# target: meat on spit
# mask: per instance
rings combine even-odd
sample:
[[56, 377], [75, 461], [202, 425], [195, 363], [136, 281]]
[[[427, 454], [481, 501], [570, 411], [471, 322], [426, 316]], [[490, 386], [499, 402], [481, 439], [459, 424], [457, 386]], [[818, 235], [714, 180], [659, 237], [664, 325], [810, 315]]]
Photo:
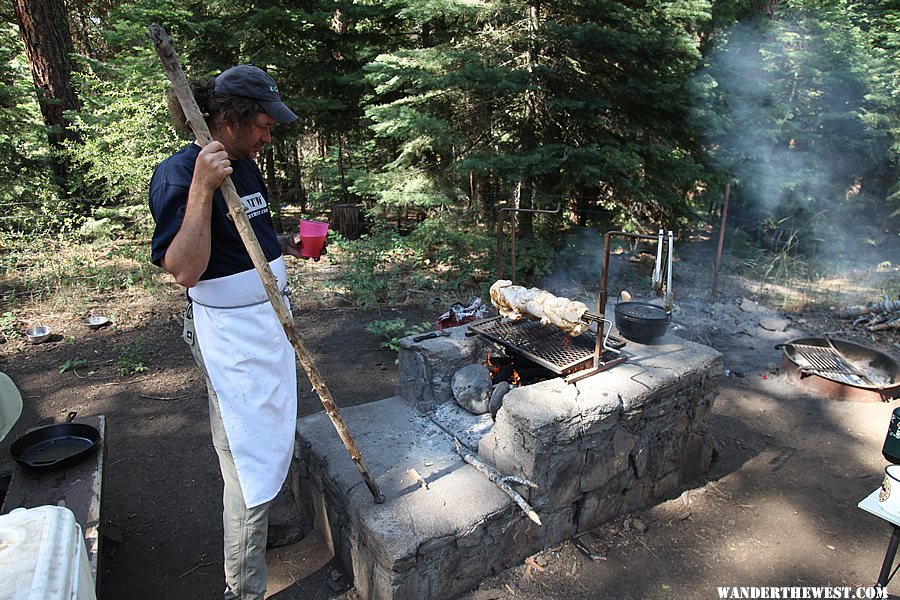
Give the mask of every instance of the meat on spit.
[[534, 320], [540, 321], [542, 325], [552, 325], [574, 337], [584, 333], [589, 327], [590, 321], [583, 318], [589, 309], [584, 303], [557, 296], [537, 288], [526, 288], [512, 284], [511, 280], [498, 280], [490, 288], [491, 303], [497, 308], [501, 316], [514, 321], [524, 317]]

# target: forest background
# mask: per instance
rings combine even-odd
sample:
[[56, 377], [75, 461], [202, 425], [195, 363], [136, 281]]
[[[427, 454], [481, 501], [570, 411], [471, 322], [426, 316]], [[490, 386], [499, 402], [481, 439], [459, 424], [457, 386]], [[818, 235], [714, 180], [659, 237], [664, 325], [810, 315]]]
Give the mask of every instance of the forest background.
[[[442, 291], [485, 288], [496, 262], [494, 232], [511, 207], [517, 211], [517, 275], [531, 281], [563, 263], [577, 264], [588, 250], [576, 243], [581, 232], [681, 230], [716, 222], [728, 188], [730, 195], [728, 248], [741, 265], [771, 277], [786, 269], [806, 277], [863, 258], [860, 249], [876, 257], [897, 240], [900, 6], [896, 0], [777, 0], [751, 2], [731, 0], [526, 1], [462, 0], [179, 2], [168, 0], [16, 0], [3, 6], [0, 34], [0, 239], [6, 280], [3, 304], [41, 297], [87, 279], [95, 291], [152, 283], [155, 272], [148, 261], [152, 224], [145, 200], [153, 166], [187, 142], [171, 125], [166, 104], [168, 82], [153, 49], [146, 26], [159, 22], [169, 32], [189, 78], [210, 77], [235, 64], [252, 63], [269, 70], [299, 121], [278, 127], [260, 160], [277, 215], [283, 207], [303, 216], [326, 217], [337, 206], [359, 207], [364, 223], [353, 236], [334, 236], [343, 292], [361, 306], [398, 302], [405, 289]], [[102, 261], [133, 260], [128, 269], [106, 270]], [[15, 333], [13, 312], [3, 312], [4, 333]], [[65, 261], [47, 247], [71, 249]]]

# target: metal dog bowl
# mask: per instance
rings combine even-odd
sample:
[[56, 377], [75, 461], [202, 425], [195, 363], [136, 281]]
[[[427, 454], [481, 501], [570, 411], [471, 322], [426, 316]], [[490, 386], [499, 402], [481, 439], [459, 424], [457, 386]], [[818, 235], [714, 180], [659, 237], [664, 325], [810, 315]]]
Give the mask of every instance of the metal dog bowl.
[[105, 326], [110, 324], [110, 319], [104, 316], [97, 315], [99, 316], [90, 316], [84, 320], [84, 324], [88, 327], [93, 330], [99, 329]]
[[26, 337], [29, 342], [36, 344], [46, 341], [52, 334], [52, 329], [48, 326], [37, 326], [26, 329]]

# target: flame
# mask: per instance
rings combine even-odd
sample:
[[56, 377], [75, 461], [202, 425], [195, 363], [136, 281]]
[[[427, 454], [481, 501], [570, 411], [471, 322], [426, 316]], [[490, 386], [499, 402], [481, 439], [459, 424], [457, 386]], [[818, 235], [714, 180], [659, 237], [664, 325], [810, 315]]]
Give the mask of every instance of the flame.
[[490, 373], [492, 377], [496, 375], [500, 370], [500, 366], [494, 364], [491, 359], [491, 352], [489, 349], [487, 352], [486, 364], [489, 369]]
[[518, 371], [514, 370], [512, 376], [510, 380], [510, 384], [512, 387], [516, 387], [520, 385], [521, 385], [521, 379], [519, 374]]

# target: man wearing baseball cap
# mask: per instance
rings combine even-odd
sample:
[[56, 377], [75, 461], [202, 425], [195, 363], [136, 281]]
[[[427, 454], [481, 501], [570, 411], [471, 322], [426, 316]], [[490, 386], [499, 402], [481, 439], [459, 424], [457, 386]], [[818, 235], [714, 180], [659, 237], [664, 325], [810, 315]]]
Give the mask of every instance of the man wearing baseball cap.
[[225, 71], [214, 79], [214, 92], [219, 95], [229, 95], [257, 100], [263, 111], [280, 123], [288, 123], [297, 119], [296, 115], [282, 102], [277, 85], [273, 79], [264, 71], [254, 66], [245, 64], [233, 67]]
[[[271, 126], [296, 120], [297, 116], [283, 103], [276, 83], [266, 72], [252, 65], [238, 65], [207, 81], [190, 84], [214, 140], [202, 149], [195, 140], [158, 165], [150, 182], [149, 203], [156, 225], [151, 244], [151, 261], [171, 273], [187, 292], [183, 339], [187, 342], [207, 384], [213, 446], [217, 452], [224, 484], [223, 500], [225, 599], [264, 599], [267, 571], [265, 560], [269, 507], [285, 480], [293, 450], [296, 421], [296, 371], [294, 351], [269, 303], [267, 294], [238, 233], [218, 186], [230, 175], [252, 227], [281, 289], [286, 290], [287, 278], [284, 254], [300, 257], [299, 239], [277, 235], [269, 208], [269, 195], [255, 158], [271, 138]], [[169, 99], [176, 123], [186, 128], [185, 118], [177, 102]]]

